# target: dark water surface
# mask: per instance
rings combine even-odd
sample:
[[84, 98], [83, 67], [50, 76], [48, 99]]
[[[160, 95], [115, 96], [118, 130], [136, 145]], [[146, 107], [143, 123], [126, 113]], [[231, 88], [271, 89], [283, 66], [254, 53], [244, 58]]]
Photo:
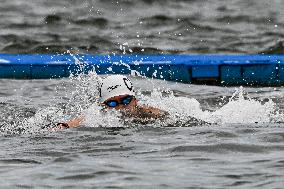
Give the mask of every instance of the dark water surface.
[[124, 50], [119, 46], [124, 44], [127, 53], [133, 52], [138, 53], [267, 53], [282, 54], [284, 50], [283, 44], [284, 40], [284, 4], [282, 0], [215, 0], [114, 0], [38, 0], [0, 0], [0, 53], [49, 53], [64, 52], [68, 49], [72, 49], [76, 52], [85, 53], [120, 53]]
[[[13, 134], [13, 129], [22, 127], [24, 118], [34, 117], [36, 112], [43, 113], [42, 108], [67, 103], [69, 99], [64, 97], [66, 93], [71, 93], [73, 89], [69, 80], [0, 80], [1, 93], [0, 98], [0, 128], [11, 128], [10, 134], [1, 131], [0, 142], [0, 188], [124, 188], [270, 188], [282, 188], [284, 183], [284, 141], [283, 118], [281, 122], [253, 123], [229, 123], [194, 126], [188, 124], [183, 127], [139, 126], [123, 128], [107, 128], [83, 126], [78, 128], [55, 132], [41, 132], [34, 128], [40, 128], [44, 122], [39, 121], [24, 129], [31, 130], [25, 134]], [[230, 97], [235, 89], [231, 88], [190, 85], [187, 89], [184, 84], [177, 84], [170, 82], [165, 82], [178, 98], [188, 96], [196, 98], [201, 104], [202, 109], [220, 110], [223, 105], [218, 102]], [[246, 88], [245, 90], [253, 98], [265, 101], [269, 98], [275, 102], [278, 109], [284, 106], [284, 88]], [[142, 79], [134, 81], [136, 86], [141, 86], [140, 90], [145, 92], [149, 90]], [[232, 118], [237, 120], [247, 116], [240, 110], [240, 118]], [[255, 112], [254, 106], [251, 101], [248, 108]], [[191, 105], [183, 104], [176, 104], [176, 106], [187, 106], [189, 110]], [[58, 87], [63, 85], [71, 87], [66, 89]], [[238, 102], [242, 106], [248, 106], [245, 102]], [[236, 104], [232, 106], [233, 110], [240, 107]], [[227, 117], [228, 108], [223, 114]], [[12, 126], [13, 122], [17, 122], [17, 126]]]

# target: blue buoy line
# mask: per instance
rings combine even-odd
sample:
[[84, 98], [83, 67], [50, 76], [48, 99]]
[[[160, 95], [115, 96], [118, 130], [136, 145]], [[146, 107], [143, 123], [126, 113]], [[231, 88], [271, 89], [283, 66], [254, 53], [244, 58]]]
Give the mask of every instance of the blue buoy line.
[[[27, 79], [39, 79], [67, 77], [71, 74], [77, 74], [82, 72], [87, 73], [91, 70], [95, 69], [98, 74], [130, 74], [132, 69], [144, 76], [187, 83], [226, 85], [260, 85], [265, 86], [284, 85], [284, 55], [88, 55], [90, 54], [78, 55], [62, 54], [58, 55], [46, 54], [0, 54], [0, 78]], [[81, 63], [76, 63], [77, 58]]]

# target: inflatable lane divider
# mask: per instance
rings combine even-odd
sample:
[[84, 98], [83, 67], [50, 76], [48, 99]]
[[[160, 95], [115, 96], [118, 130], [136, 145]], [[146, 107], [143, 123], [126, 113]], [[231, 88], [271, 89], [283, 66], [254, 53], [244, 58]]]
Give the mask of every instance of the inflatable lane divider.
[[284, 85], [284, 55], [91, 55], [87, 54], [81, 55], [60, 54], [62, 55], [42, 54], [0, 54], [0, 78], [25, 79], [37, 79], [58, 78], [67, 77], [71, 74], [87, 73], [93, 69], [99, 74], [125, 74], [136, 73], [144, 76], [187, 83], [226, 85], [254, 85], [271, 86]]

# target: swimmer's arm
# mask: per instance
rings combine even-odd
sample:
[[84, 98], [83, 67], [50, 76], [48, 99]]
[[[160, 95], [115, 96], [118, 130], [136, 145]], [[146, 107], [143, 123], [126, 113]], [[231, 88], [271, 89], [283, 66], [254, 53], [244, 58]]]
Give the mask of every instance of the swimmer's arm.
[[146, 113], [147, 113], [151, 114], [153, 118], [163, 118], [167, 116], [168, 114], [168, 112], [160, 109], [158, 108], [153, 107], [149, 106], [142, 105], [142, 106], [139, 107], [143, 110], [141, 111], [144, 111]]
[[78, 117], [63, 123], [58, 123], [56, 127], [52, 129], [55, 130], [59, 130], [63, 129], [72, 128], [76, 127], [82, 124], [85, 120], [86, 119], [83, 116], [79, 117]]

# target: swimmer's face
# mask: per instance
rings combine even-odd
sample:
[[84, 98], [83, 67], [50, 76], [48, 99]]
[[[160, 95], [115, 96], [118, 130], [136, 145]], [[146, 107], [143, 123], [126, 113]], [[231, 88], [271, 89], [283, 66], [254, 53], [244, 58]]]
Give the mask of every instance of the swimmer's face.
[[102, 105], [107, 109], [124, 110], [130, 110], [134, 109], [137, 105], [137, 100], [134, 96], [126, 95], [120, 95], [107, 99], [109, 100], [104, 101]]

